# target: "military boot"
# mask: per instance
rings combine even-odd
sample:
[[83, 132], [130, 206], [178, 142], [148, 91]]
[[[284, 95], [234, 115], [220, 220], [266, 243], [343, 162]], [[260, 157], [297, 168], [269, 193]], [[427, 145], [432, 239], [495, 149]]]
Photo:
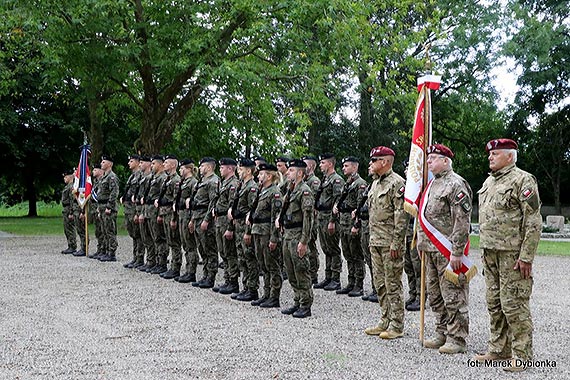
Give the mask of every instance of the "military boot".
[[198, 285], [199, 288], [203, 289], [212, 288], [214, 285], [214, 278], [206, 278], [203, 282]]
[[174, 280], [180, 283], [192, 283], [196, 281], [196, 277], [195, 273], [187, 273], [183, 275], [177, 278], [179, 279], [174, 278], [176, 279]]
[[375, 303], [376, 303], [380, 302], [378, 301], [378, 297], [376, 291], [373, 292], [373, 293], [368, 296], [368, 301]]
[[266, 297], [261, 297], [263, 298], [259, 298], [256, 300], [251, 301], [251, 305], [254, 306], [259, 306], [263, 303], [267, 301], [268, 298]]
[[525, 360], [514, 358], [512, 358], [508, 366], [503, 367], [503, 370], [507, 372], [513, 372], [511, 373], [524, 371], [528, 368], [522, 364], [526, 361]]
[[233, 280], [224, 287], [219, 289], [219, 293], [225, 295], [239, 293], [239, 285], [237, 280]]
[[331, 280], [323, 289], [326, 291], [333, 291], [341, 289], [341, 284], [340, 282], [335, 280]]
[[351, 291], [348, 294], [349, 297], [358, 297], [363, 296], [363, 290], [361, 286], [355, 285]]
[[68, 248], [60, 252], [63, 254], [72, 254], [77, 250], [68, 247]]
[[365, 334], [370, 335], [376, 336], [381, 334], [382, 332], [386, 331], [386, 328], [382, 326], [379, 323], [379, 325], [371, 327], [369, 327], [364, 330]]
[[218, 292], [222, 289], [228, 286], [228, 282], [227, 281], [222, 284], [218, 284], [212, 288], [212, 291], [217, 292]]
[[115, 262], [116, 260], [115, 254], [113, 253], [109, 253], [109, 254], [104, 256], [100, 258], [99, 257], [99, 261], [104, 262]]
[[173, 279], [180, 276], [180, 271], [178, 270], [171, 269], [159, 275], [161, 277], [168, 280]]
[[438, 349], [439, 353], [452, 354], [465, 353], [466, 351], [466, 345], [451, 341], [447, 341], [445, 344]]
[[428, 339], [424, 340], [423, 345], [426, 348], [434, 349], [438, 349], [444, 345], [446, 341], [446, 336], [442, 333], [437, 332], [435, 336], [435, 337]]
[[281, 310], [281, 313], [287, 315], [291, 315], [295, 313], [299, 308], [299, 306], [297, 305], [295, 305], [288, 308]]
[[313, 285], [313, 288], [316, 289], [324, 289], [324, 287], [328, 285], [331, 281], [331, 279], [327, 279], [325, 278], [324, 280], [318, 283]]
[[310, 307], [301, 307], [291, 315], [296, 318], [304, 318], [312, 316]]
[[247, 290], [245, 293], [240, 296], [236, 297], [236, 300], [240, 301], [244, 301], [248, 302], [250, 301], [257, 300], [258, 298], [258, 294], [257, 290]]
[[73, 256], [78, 257], [86, 256], [86, 254], [84, 250], [82, 249], [77, 251], [72, 254]]
[[405, 306], [405, 309], [409, 311], [419, 311], [420, 309], [420, 301], [419, 299], [415, 299], [413, 302]]
[[381, 339], [385, 339], [389, 340], [399, 338], [403, 336], [405, 334], [402, 332], [391, 329], [389, 329], [387, 330], [382, 332], [379, 336]]
[[[336, 290], [336, 294], [349, 294], [352, 290], [354, 288], [354, 284], [349, 284], [343, 288]], [[328, 290], [326, 286], [325, 289], [326, 290]]]
[[269, 298], [264, 302], [259, 305], [262, 308], [271, 308], [280, 307], [280, 303], [279, 298]]
[[474, 360], [481, 362], [492, 361], [501, 361], [513, 359], [511, 358], [513, 357], [509, 354], [503, 354], [491, 352], [487, 352], [482, 354], [478, 354], [474, 356]]
[[128, 269], [133, 268], [133, 264], [134, 265], [136, 261], [134, 258], [133, 260], [127, 263], [123, 264], [123, 267]]

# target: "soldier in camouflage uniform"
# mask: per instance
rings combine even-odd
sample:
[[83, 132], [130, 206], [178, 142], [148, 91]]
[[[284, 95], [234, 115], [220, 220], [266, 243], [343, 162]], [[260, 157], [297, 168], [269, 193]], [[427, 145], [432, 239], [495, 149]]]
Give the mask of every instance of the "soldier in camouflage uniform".
[[197, 182], [196, 176], [197, 170], [192, 159], [185, 159], [181, 161], [179, 170], [182, 178], [178, 189], [176, 207], [176, 211], [178, 215], [180, 233], [182, 246], [184, 250], [186, 263], [185, 274], [174, 278], [177, 282], [183, 283], [196, 282], [196, 270], [199, 261], [195, 233], [190, 233], [188, 226], [191, 216], [191, 202]]
[[[313, 223], [311, 235], [308, 245], [311, 277], [312, 283], [314, 285], [318, 283], [318, 271], [320, 266], [319, 253], [317, 246], [317, 240], [319, 228], [318, 223]], [[316, 157], [312, 156], [305, 156], [301, 158], [307, 166], [306, 170], [305, 181], [312, 191], [313, 195], [315, 195], [319, 189], [321, 182], [319, 178], [314, 173], [318, 161]], [[317, 214], [314, 211], [314, 216]]]
[[133, 255], [132, 260], [124, 265], [125, 268], [133, 268], [140, 253], [141, 249], [144, 253], [144, 248], [137, 219], [135, 222], [136, 209], [136, 205], [134, 201], [134, 197], [137, 190], [141, 175], [140, 168], [140, 155], [129, 155], [128, 167], [132, 172], [127, 181], [123, 195], [120, 199], [120, 201], [124, 208], [125, 223], [127, 231], [133, 242]]
[[234, 229], [228, 217], [228, 210], [232, 207], [236, 194], [239, 185], [239, 181], [235, 174], [237, 164], [236, 160], [229, 158], [220, 158], [219, 163], [222, 180], [215, 209], [216, 236], [217, 236], [218, 249], [225, 264], [224, 271], [224, 283], [213, 288], [213, 290], [222, 294], [233, 294], [239, 292], [239, 285], [238, 281], [240, 273], [236, 248]]
[[340, 276], [342, 265], [338, 217], [332, 211], [333, 206], [338, 200], [341, 194], [345, 182], [338, 174], [335, 170], [335, 166], [336, 160], [334, 155], [329, 152], [320, 156], [320, 168], [324, 175], [320, 187], [315, 196], [315, 208], [317, 211], [317, 218], [319, 226], [319, 240], [326, 259], [325, 264], [325, 279], [313, 287], [317, 289], [324, 289], [330, 291], [341, 289]]
[[406, 300], [405, 305], [406, 310], [411, 311], [420, 311], [420, 295], [421, 291], [420, 287], [421, 283], [421, 261], [416, 247], [412, 247], [412, 242], [414, 231], [414, 218], [410, 218], [406, 235], [406, 247], [404, 255], [404, 270], [407, 276], [409, 292], [408, 293], [409, 298]]
[[62, 212], [64, 231], [67, 241], [68, 247], [64, 250], [60, 252], [63, 254], [72, 254], [76, 252], [77, 246], [76, 233], [77, 235], [77, 224], [75, 220], [74, 205], [76, 202], [73, 192], [74, 169], [72, 169], [63, 173], [63, 177], [65, 186], [62, 192], [62, 197], [61, 201], [63, 208]]
[[154, 202], [158, 200], [163, 184], [167, 177], [164, 171], [164, 157], [160, 155], [156, 155], [152, 157], [151, 168], [153, 175], [148, 187], [148, 191], [143, 198], [145, 205], [145, 222], [148, 223], [149, 232], [154, 245], [154, 249], [147, 253], [147, 267], [145, 271], [152, 274], [158, 274], [166, 271], [166, 269], [160, 265], [160, 258], [168, 254], [168, 247], [166, 243], [166, 238], [163, 226], [163, 220], [160, 219], [158, 213], [158, 205]]
[[[469, 320], [468, 307], [469, 285], [464, 273], [458, 273], [458, 284], [449, 281], [444, 275], [449, 264], [453, 271], [459, 271], [462, 266], [461, 260], [469, 238], [472, 196], [472, 192], [468, 183], [452, 169], [453, 152], [441, 143], [427, 147], [427, 164], [434, 177], [429, 186], [422, 196], [422, 212], [421, 219], [433, 226], [433, 230], [428, 230], [424, 223], [418, 231], [418, 248], [425, 256], [427, 279], [427, 292], [430, 306], [436, 317], [435, 336], [422, 342], [425, 348], [438, 349], [440, 353], [453, 354], [466, 352], [466, 341], [469, 331]], [[435, 237], [429, 238], [427, 232], [433, 233], [437, 231], [452, 244], [449, 261], [435, 244], [441, 244], [441, 240]]]
[[251, 211], [258, 193], [258, 187], [253, 178], [253, 173], [255, 168], [255, 164], [253, 160], [243, 158], [238, 161], [238, 175], [240, 182], [232, 207], [228, 211], [228, 217], [232, 223], [235, 230], [235, 240], [239, 266], [243, 276], [242, 281], [245, 289], [242, 292], [232, 295], [232, 298], [242, 301], [253, 301], [258, 300], [259, 276], [259, 268], [251, 237], [251, 226], [246, 225], [246, 216]]
[[379, 146], [371, 150], [370, 157], [369, 174], [379, 176], [374, 181], [368, 193], [370, 244], [371, 257], [374, 273], [374, 280], [382, 313], [379, 325], [365, 329], [365, 333], [369, 335], [378, 335], [383, 339], [393, 339], [403, 336], [404, 320], [404, 309], [402, 280], [403, 268], [403, 252], [408, 218], [403, 208], [404, 198], [405, 180], [392, 170], [395, 155], [393, 150], [387, 147]]
[[102, 155], [101, 168], [104, 173], [99, 181], [97, 197], [98, 205], [98, 213], [102, 223], [103, 245], [104, 255], [99, 257], [98, 260], [104, 262], [116, 261], [116, 251], [118, 246], [117, 239], [117, 229], [116, 222], [118, 209], [119, 185], [119, 181], [117, 175], [112, 171], [113, 161], [111, 156]]
[[497, 139], [489, 142], [486, 147], [489, 157], [490, 175], [479, 192], [480, 247], [483, 251], [483, 259], [486, 287], [486, 299], [491, 322], [488, 353], [476, 356], [477, 360], [497, 360], [509, 358], [514, 354], [512, 365], [504, 369], [511, 371], [521, 371], [525, 369], [516, 359], [533, 360], [532, 341], [533, 327], [529, 304], [533, 284], [532, 267], [542, 228], [540, 209], [541, 204], [536, 180], [534, 176], [516, 167], [518, 145], [511, 139]]
[[[146, 208], [145, 199], [148, 195], [151, 183], [154, 175], [151, 168], [151, 159], [148, 155], [141, 157], [141, 176], [137, 192], [135, 196], [136, 205], [136, 211], [138, 218], [138, 223], [144, 247], [143, 252], [137, 258], [137, 269], [144, 272], [155, 266], [155, 262], [149, 262], [149, 258], [156, 258], [156, 250], [150, 229], [151, 225], [149, 219], [146, 215]], [[145, 250], [146, 252], [146, 264], [144, 254]]]
[[301, 160], [290, 160], [288, 171], [288, 179], [292, 185], [284, 200], [278, 221], [279, 227], [284, 229], [283, 238], [283, 258], [289, 281], [294, 293], [294, 305], [281, 311], [284, 314], [298, 318], [303, 318], [311, 316], [311, 308], [313, 301], [313, 293], [311, 285], [310, 267], [307, 249], [311, 234], [312, 227], [314, 198], [308, 185], [303, 181], [305, 174], [306, 164]]
[[280, 233], [275, 223], [282, 206], [282, 195], [278, 187], [279, 177], [276, 166], [268, 164], [261, 164], [258, 168], [258, 177], [260, 188], [246, 222], [251, 228], [251, 232], [258, 264], [263, 273], [264, 281], [264, 292], [262, 297], [252, 302], [252, 305], [264, 308], [280, 307], [280, 294], [283, 280], [281, 271], [280, 260], [281, 253], [280, 246]]
[[104, 254], [103, 247], [103, 242], [102, 223], [100, 218], [98, 214], [97, 194], [99, 185], [99, 181], [103, 174], [100, 163], [94, 164], [92, 175], [93, 173], [92, 179], [93, 183], [91, 197], [89, 200], [90, 203], [89, 208], [89, 219], [93, 221], [95, 226], [95, 235], [97, 242], [97, 247], [95, 252], [89, 254], [88, 258], [93, 259], [97, 259]]
[[[171, 266], [169, 270], [159, 274], [163, 279], [172, 279], [180, 276], [180, 270], [182, 263], [182, 250], [180, 233], [178, 227], [178, 214], [176, 214], [174, 205], [176, 201], [176, 197], [181, 179], [177, 172], [178, 164], [178, 160], [176, 156], [170, 155], [165, 157], [163, 167], [167, 176], [164, 183], [158, 200], [156, 201], [159, 208], [159, 218], [163, 218], [163, 226], [168, 248], [169, 248], [171, 256]], [[161, 261], [166, 268], [168, 256], [168, 249], [166, 255], [160, 258], [160, 263]]]
[[203, 259], [203, 276], [201, 280], [192, 283], [192, 286], [203, 288], [213, 288], [215, 279], [218, 269], [218, 256], [215, 232], [214, 211], [218, 195], [219, 185], [219, 177], [214, 173], [216, 166], [216, 160], [210, 157], [205, 157], [201, 159], [199, 169], [201, 178], [196, 187], [191, 205], [192, 211], [192, 216], [188, 226], [191, 233], [196, 232], [196, 240]]
[[368, 185], [364, 179], [362, 179], [358, 173], [358, 158], [349, 155], [342, 160], [342, 170], [347, 179], [340, 197], [333, 207], [333, 214], [339, 215], [340, 223], [340, 237], [342, 248], [342, 252], [347, 263], [348, 275], [348, 284], [343, 288], [336, 291], [337, 294], [348, 294], [349, 297], [358, 297], [363, 295], [363, 285], [365, 273], [364, 260], [361, 244], [359, 231], [352, 230], [353, 224], [353, 219], [352, 212], [356, 210], [359, 196], [365, 191]]

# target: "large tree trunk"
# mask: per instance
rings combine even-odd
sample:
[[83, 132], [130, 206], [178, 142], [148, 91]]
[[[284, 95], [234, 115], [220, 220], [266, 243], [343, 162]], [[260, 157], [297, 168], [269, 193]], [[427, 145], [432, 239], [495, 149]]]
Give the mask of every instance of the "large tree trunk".
[[25, 178], [24, 179], [26, 192], [25, 197], [29, 203], [28, 212], [27, 217], [38, 217], [37, 210], [37, 196], [35, 186], [35, 180], [33, 163], [31, 167], [29, 161], [24, 170], [24, 174]]

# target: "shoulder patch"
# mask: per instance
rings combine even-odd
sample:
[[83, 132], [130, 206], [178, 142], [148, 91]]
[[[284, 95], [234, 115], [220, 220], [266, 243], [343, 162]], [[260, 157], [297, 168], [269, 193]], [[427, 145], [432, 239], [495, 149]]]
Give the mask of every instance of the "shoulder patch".
[[274, 198], [278, 199], [279, 197], [280, 199], [281, 194], [278, 192], [277, 191], [274, 195]]
[[304, 192], [303, 190], [303, 195], [310, 195], [310, 191], [305, 190]]
[[236, 188], [236, 187], [232, 185], [231, 187], [230, 185], [230, 191], [234, 191]]
[[314, 180], [313, 183], [314, 185], [318, 185], [319, 183], [319, 181], [318, 180]]
[[250, 189], [250, 192], [257, 192], [257, 188], [253, 187]]
[[524, 199], [529, 199], [534, 193], [534, 191], [530, 188], [525, 188], [527, 189], [523, 190], [522, 195]]
[[338, 184], [339, 183], [342, 181], [340, 179], [336, 179], [334, 182]]
[[403, 195], [405, 191], [405, 186], [402, 186], [398, 191], [399, 194]]
[[462, 191], [460, 191], [456, 196], [456, 201], [460, 201], [466, 197], [466, 193]]
[[364, 184], [362, 185], [360, 185], [360, 189], [364, 189], [368, 186]]

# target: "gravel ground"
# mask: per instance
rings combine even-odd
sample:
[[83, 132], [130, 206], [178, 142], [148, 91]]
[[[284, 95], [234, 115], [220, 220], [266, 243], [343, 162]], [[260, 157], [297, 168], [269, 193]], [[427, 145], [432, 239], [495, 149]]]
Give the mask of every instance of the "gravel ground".
[[[534, 339], [535, 359], [555, 361], [557, 368], [535, 368], [521, 374], [510, 375], [497, 368], [471, 367], [470, 360], [475, 353], [485, 351], [488, 334], [488, 319], [484, 298], [484, 280], [479, 274], [471, 283], [470, 307], [471, 331], [466, 354], [448, 356], [421, 347], [418, 340], [419, 313], [406, 312], [405, 336], [392, 342], [364, 335], [363, 329], [378, 322], [380, 310], [378, 304], [316, 290], [312, 317], [302, 320], [283, 315], [276, 309], [260, 309], [215, 293], [124, 268], [120, 263], [105, 263], [59, 254], [64, 247], [64, 237], [4, 237], [0, 238], [0, 379], [236, 379], [372, 379], [377, 378], [404, 379], [463, 378], [468, 379], [529, 378], [569, 379], [570, 372], [567, 360], [570, 356], [568, 313], [570, 307], [568, 266], [570, 258], [538, 257], [535, 264], [535, 285], [531, 303], [535, 326]], [[118, 257], [121, 262], [129, 261], [131, 244], [128, 238], [120, 238]], [[281, 305], [290, 306], [292, 291], [285, 281]], [[426, 337], [433, 329], [433, 316], [429, 310], [426, 314]]]

